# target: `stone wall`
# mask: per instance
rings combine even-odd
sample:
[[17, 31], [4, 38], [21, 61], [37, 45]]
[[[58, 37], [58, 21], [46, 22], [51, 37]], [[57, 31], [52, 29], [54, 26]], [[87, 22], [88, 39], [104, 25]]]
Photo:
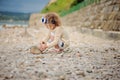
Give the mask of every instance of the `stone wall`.
[[66, 15], [68, 16], [63, 17], [62, 22], [63, 20], [63, 25], [72, 26], [82, 27], [94, 29], [101, 29], [107, 31], [120, 31], [120, 0], [102, 0], [98, 3], [95, 3], [84, 8], [82, 8], [82, 9], [72, 13], [73, 14]]

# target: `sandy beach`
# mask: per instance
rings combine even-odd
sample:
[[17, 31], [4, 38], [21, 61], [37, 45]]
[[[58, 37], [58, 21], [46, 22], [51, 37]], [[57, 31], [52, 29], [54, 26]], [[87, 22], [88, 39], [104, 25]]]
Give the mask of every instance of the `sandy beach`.
[[70, 39], [70, 43], [71, 43], [68, 49], [67, 49], [61, 53], [47, 53], [35, 55], [30, 53], [29, 49], [31, 46], [39, 44], [40, 40], [45, 36], [47, 32], [45, 28], [42, 27], [38, 29], [30, 28], [27, 29], [28, 34], [25, 35], [25, 31], [24, 28], [16, 28], [4, 29], [0, 31], [0, 80], [119, 80], [120, 78], [120, 40], [116, 41], [112, 40], [106, 40], [102, 39], [92, 36], [84, 34], [79, 33], [76, 28], [69, 27], [65, 27], [66, 30], [69, 34]]

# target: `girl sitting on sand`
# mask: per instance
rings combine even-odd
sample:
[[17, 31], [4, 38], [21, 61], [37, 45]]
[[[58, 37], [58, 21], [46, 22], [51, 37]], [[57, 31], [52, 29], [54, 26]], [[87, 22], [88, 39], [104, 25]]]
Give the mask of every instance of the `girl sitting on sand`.
[[45, 15], [46, 16], [42, 18], [42, 24], [43, 22], [49, 31], [47, 35], [40, 43], [39, 49], [42, 51], [46, 50], [44, 49], [48, 49], [54, 47], [55, 47], [55, 51], [60, 52], [64, 50], [62, 49], [66, 49], [64, 48], [68, 47], [69, 43], [69, 37], [68, 36], [61, 25], [61, 22], [59, 16], [55, 13], [49, 13]]

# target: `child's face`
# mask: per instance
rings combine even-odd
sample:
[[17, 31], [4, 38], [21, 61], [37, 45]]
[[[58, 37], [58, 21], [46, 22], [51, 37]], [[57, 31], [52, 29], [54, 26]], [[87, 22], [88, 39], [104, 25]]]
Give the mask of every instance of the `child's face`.
[[46, 27], [51, 30], [55, 29], [55, 24], [49, 23], [48, 23], [44, 25], [46, 26]]

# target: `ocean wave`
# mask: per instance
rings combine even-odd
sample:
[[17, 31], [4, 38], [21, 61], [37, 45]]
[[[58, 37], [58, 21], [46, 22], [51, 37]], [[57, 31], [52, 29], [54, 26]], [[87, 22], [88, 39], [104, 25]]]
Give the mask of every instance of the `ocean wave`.
[[27, 27], [28, 26], [28, 22], [20, 21], [8, 22], [10, 21], [0, 21], [0, 30], [1, 30], [3, 26], [10, 27], [18, 26], [19, 27]]

